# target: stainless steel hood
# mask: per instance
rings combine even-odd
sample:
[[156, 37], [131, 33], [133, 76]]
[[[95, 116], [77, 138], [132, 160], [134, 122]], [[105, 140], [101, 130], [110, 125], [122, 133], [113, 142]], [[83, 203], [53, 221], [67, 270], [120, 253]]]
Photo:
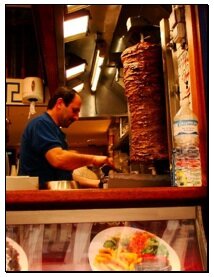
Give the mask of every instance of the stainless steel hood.
[[[134, 5], [90, 5], [88, 8], [91, 16], [90, 18], [89, 33], [84, 39], [69, 43], [66, 47], [65, 55], [69, 53], [73, 53], [79, 55], [87, 61], [87, 66], [86, 71], [82, 77], [85, 81], [85, 86], [81, 94], [83, 98], [83, 105], [81, 113], [81, 116], [85, 117], [102, 116], [110, 115], [117, 116], [127, 114], [127, 101], [124, 89], [122, 67], [120, 57], [124, 49], [139, 42], [141, 33], [145, 33], [145, 35], [152, 34], [158, 41], [158, 35], [160, 39], [160, 33], [159, 28], [139, 28], [142, 26], [139, 26], [128, 31], [126, 24], [128, 18], [139, 16], [145, 26], [158, 26], [160, 21], [164, 17], [168, 17], [171, 9], [171, 5]], [[92, 66], [92, 62], [95, 48], [96, 40], [101, 38], [106, 41], [107, 47], [105, 61], [102, 70], [100, 81], [96, 92], [92, 93], [89, 86]]]
[[[71, 81], [66, 81], [65, 74], [65, 67], [67, 56], [74, 54], [85, 60], [87, 65], [84, 73], [79, 77], [84, 83], [84, 88], [81, 93], [83, 100], [83, 104], [81, 117], [90, 117], [108, 115], [118, 115], [127, 113], [127, 104], [123, 84], [123, 79], [120, 58], [122, 51], [126, 48], [138, 42], [141, 30], [135, 30], [127, 31], [126, 23], [128, 18], [139, 16], [149, 25], [159, 25], [160, 20], [169, 16], [171, 9], [171, 5], [148, 4], [144, 5], [135, 4], [115, 5], [73, 5], [76, 7], [88, 10], [90, 15], [88, 33], [84, 38], [65, 43], [63, 39], [63, 24], [66, 5], [47, 5], [43, 4], [35, 5], [15, 5], [6, 5], [6, 38], [10, 37], [13, 32], [12, 41], [16, 40], [16, 34], [20, 32], [22, 39], [18, 41], [17, 45], [23, 44], [28, 41], [33, 41], [32, 36], [36, 37], [38, 44], [38, 58], [33, 60], [31, 57], [36, 50], [31, 52], [23, 50], [18, 54], [18, 48], [12, 50], [12, 53], [8, 51], [7, 58], [8, 69], [10, 61], [13, 68], [16, 60], [16, 66], [19, 70], [23, 67], [26, 76], [29, 73], [25, 71], [27, 65], [30, 71], [34, 66], [38, 67], [38, 59], [42, 64], [40, 72], [46, 84], [49, 88], [52, 95], [58, 85], [69, 85]], [[92, 92], [89, 85], [90, 81], [93, 60], [96, 44], [99, 39], [105, 41], [106, 47], [105, 59], [101, 74], [98, 87], [96, 92]], [[26, 26], [34, 26], [35, 32], [35, 36], [30, 32], [24, 32]], [[17, 58], [12, 60], [11, 55], [16, 51]], [[24, 78], [21, 76], [6, 76], [9, 78]], [[25, 65], [18, 64], [19, 60], [25, 61]]]

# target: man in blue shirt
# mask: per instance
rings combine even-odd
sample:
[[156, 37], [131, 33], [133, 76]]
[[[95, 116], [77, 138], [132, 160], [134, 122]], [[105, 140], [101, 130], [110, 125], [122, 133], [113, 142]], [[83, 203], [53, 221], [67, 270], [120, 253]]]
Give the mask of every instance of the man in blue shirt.
[[60, 87], [49, 101], [47, 109], [45, 113], [30, 121], [23, 134], [20, 151], [20, 156], [19, 175], [38, 176], [39, 180], [40, 189], [45, 189], [45, 183], [49, 181], [60, 180], [72, 180], [72, 171], [77, 168], [84, 166], [91, 165], [100, 166], [104, 164], [113, 165], [112, 159], [105, 156], [90, 155], [77, 153], [76, 151], [68, 150], [68, 146], [65, 139], [65, 134], [61, 131], [61, 127], [65, 128], [69, 127], [72, 122], [78, 120], [81, 106], [81, 98], [75, 91], [66, 87]]

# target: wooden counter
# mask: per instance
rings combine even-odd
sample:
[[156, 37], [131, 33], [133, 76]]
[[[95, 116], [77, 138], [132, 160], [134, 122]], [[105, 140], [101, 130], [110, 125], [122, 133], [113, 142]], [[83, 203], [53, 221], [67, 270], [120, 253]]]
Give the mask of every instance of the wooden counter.
[[206, 203], [208, 199], [207, 187], [203, 186], [201, 187], [187, 187], [183, 188], [177, 187], [158, 187], [154, 188], [150, 187], [139, 188], [129, 189], [131, 188], [97, 189], [83, 189], [60, 191], [39, 190], [37, 191], [6, 191], [6, 211], [21, 210], [42, 210], [65, 209], [79, 209], [102, 208], [111, 208], [134, 207], [182, 206], [201, 205]]

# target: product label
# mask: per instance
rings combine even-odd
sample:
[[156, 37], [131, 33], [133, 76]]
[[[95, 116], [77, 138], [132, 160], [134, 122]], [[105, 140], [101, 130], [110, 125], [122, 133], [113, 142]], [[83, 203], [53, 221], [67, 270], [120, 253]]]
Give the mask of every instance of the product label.
[[174, 136], [183, 135], [187, 134], [198, 135], [198, 121], [196, 120], [179, 120], [174, 122]]
[[175, 186], [200, 186], [202, 185], [201, 172], [201, 167], [200, 154], [199, 147], [195, 146], [185, 146], [181, 147], [176, 147], [173, 151], [173, 176], [174, 177], [173, 181]]

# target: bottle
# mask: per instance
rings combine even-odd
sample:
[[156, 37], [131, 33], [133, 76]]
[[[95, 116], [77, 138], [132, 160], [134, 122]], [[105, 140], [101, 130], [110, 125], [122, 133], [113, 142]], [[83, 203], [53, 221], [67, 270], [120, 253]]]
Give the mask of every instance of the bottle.
[[174, 185], [179, 187], [184, 186], [202, 186], [201, 170], [201, 166], [199, 146], [198, 123], [197, 117], [189, 107], [189, 97], [185, 97], [181, 102], [181, 107], [175, 116], [174, 119], [173, 125], [174, 139], [173, 160]]

